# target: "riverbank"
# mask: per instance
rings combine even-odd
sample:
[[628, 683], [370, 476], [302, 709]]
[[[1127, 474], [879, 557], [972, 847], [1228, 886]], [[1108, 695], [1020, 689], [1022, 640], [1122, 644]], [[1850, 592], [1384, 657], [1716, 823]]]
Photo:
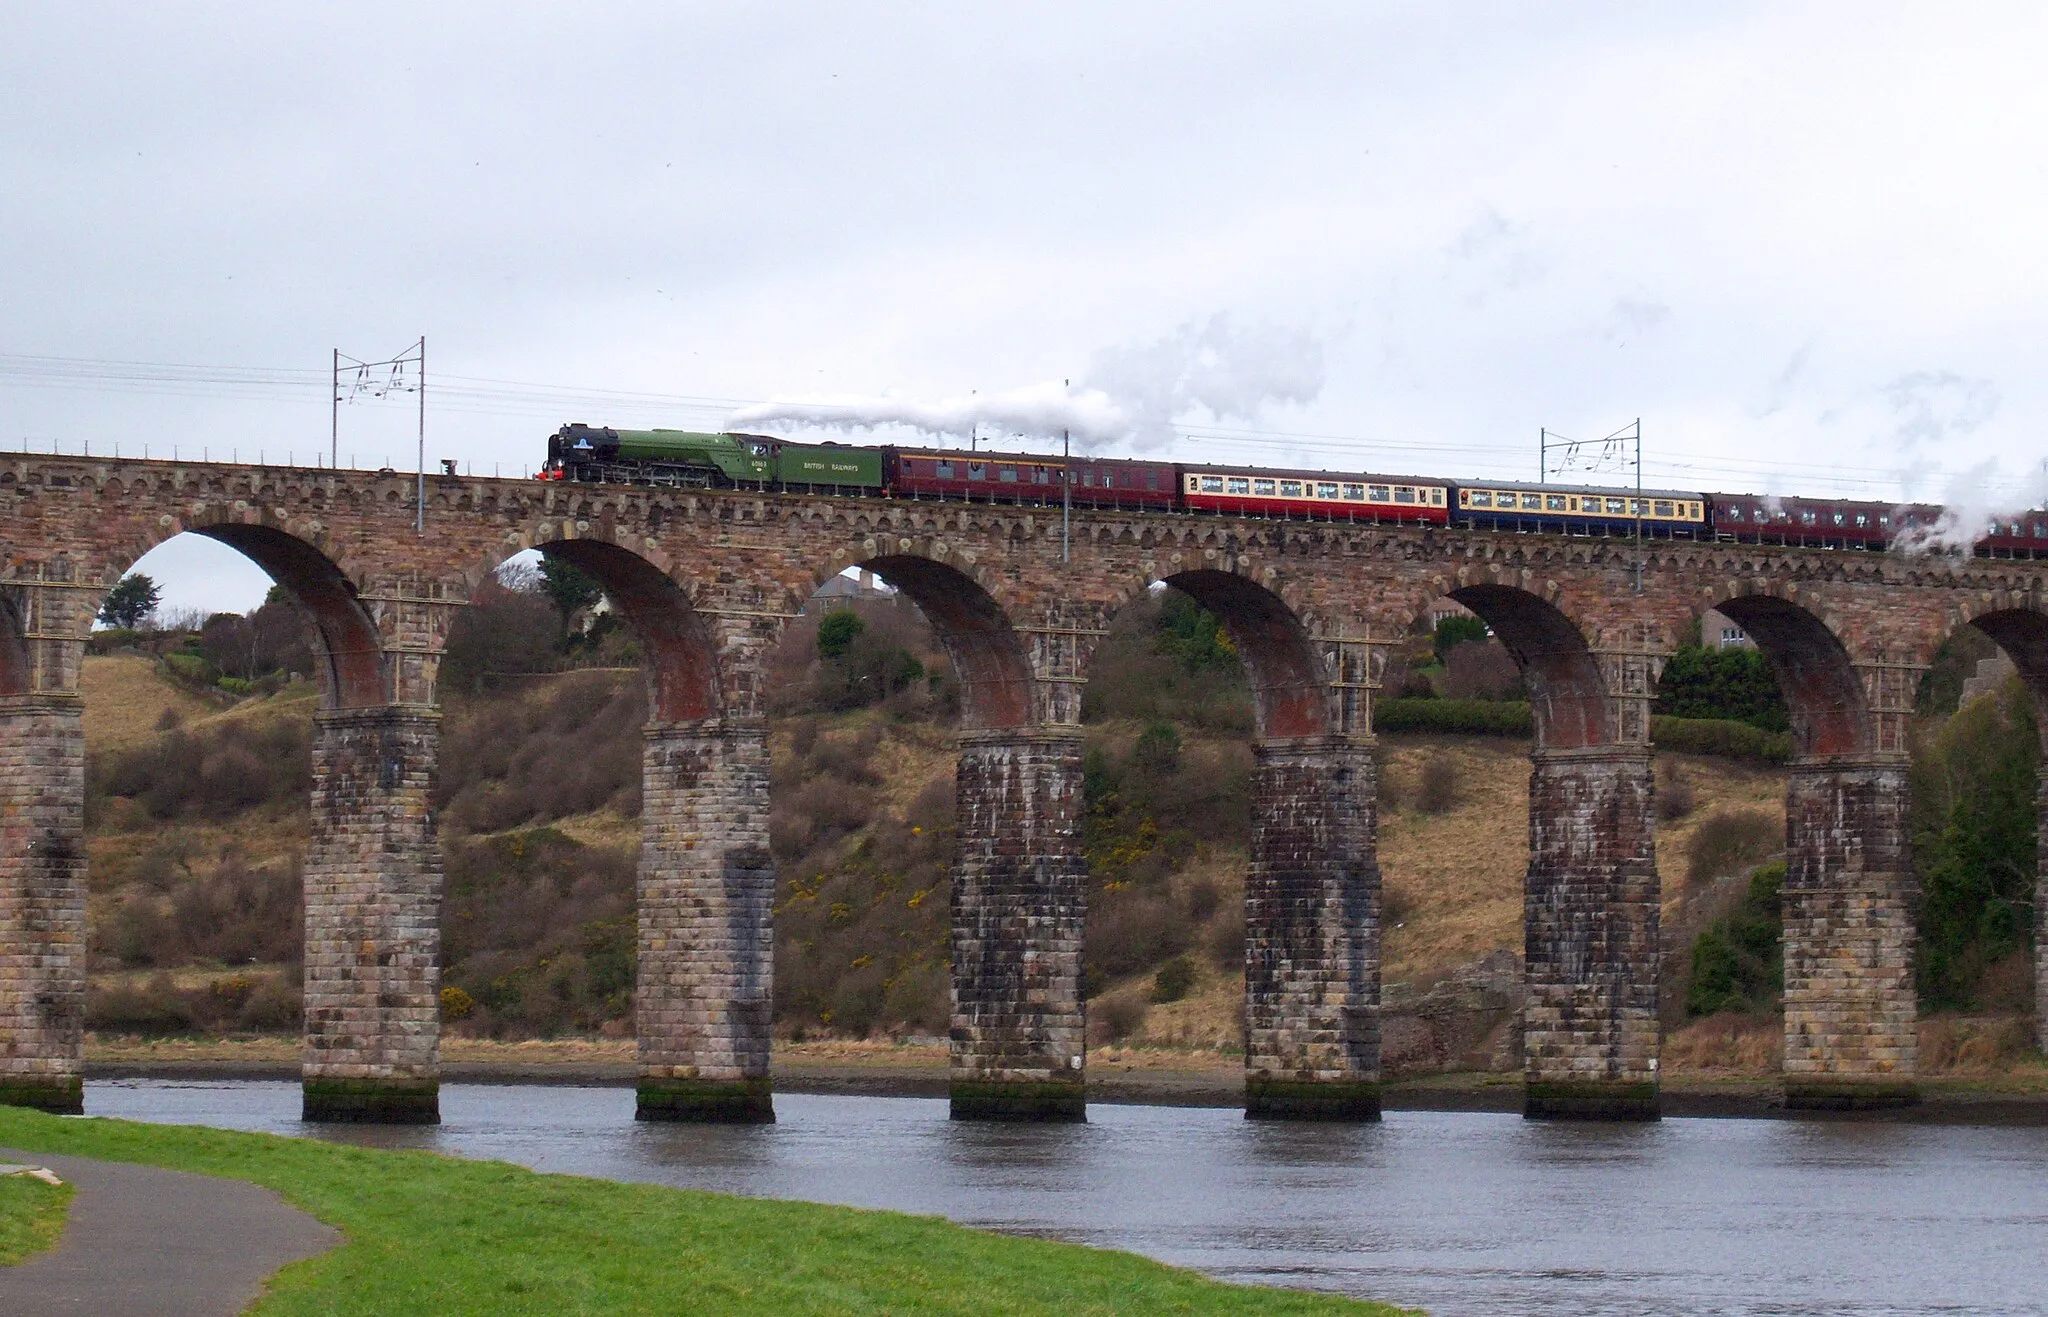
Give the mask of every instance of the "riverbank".
[[[947, 1092], [946, 1047], [938, 1043], [809, 1042], [777, 1045], [774, 1057], [774, 1088], [789, 1093], [940, 1097]], [[94, 1039], [87, 1047], [88, 1079], [297, 1079], [299, 1045], [286, 1036], [245, 1039]], [[443, 1043], [443, 1080], [452, 1083], [631, 1085], [636, 1077], [632, 1040], [567, 1039], [514, 1042], [451, 1038]], [[1242, 1061], [1230, 1053], [1164, 1048], [1101, 1048], [1090, 1054], [1087, 1075], [1090, 1102], [1234, 1107], [1243, 1101]], [[1922, 1076], [1920, 1105], [1876, 1118], [1971, 1123], [2048, 1123], [2048, 1061], [2034, 1061], [1992, 1073]], [[1666, 1071], [1662, 1082], [1663, 1112], [1670, 1116], [1784, 1116], [1779, 1078], [1769, 1073]], [[1519, 1112], [1523, 1098], [1519, 1073], [1463, 1071], [1395, 1079], [1384, 1088], [1388, 1109]]]
[[266, 1313], [428, 1311], [452, 1313], [691, 1312], [1116, 1313], [1135, 1311], [1210, 1313], [1346, 1313], [1388, 1317], [1398, 1309], [1322, 1295], [1228, 1285], [1125, 1253], [979, 1232], [927, 1217], [757, 1199], [533, 1172], [507, 1163], [334, 1145], [310, 1140], [113, 1120], [69, 1120], [17, 1109], [0, 1109], [0, 1146], [198, 1172], [263, 1184], [348, 1237], [341, 1247], [282, 1269], [257, 1310]]

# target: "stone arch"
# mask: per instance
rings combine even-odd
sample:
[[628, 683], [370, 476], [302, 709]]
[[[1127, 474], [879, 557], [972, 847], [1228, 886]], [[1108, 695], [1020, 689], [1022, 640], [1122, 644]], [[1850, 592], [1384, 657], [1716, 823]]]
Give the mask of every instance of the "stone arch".
[[1162, 578], [1165, 584], [1187, 594], [1221, 621], [1244, 663], [1252, 690], [1256, 737], [1265, 740], [1321, 736], [1330, 732], [1328, 685], [1307, 632], [1292, 606], [1279, 594], [1242, 575], [1212, 568], [1178, 572]]
[[1448, 589], [1446, 596], [1474, 612], [1497, 635], [1521, 668], [1530, 689], [1538, 749], [1578, 749], [1615, 743], [1618, 729], [1599, 664], [1578, 625], [1554, 604], [1526, 590], [1498, 584], [1480, 583]]
[[[2044, 714], [2048, 714], [2048, 615], [2029, 608], [1999, 607], [1962, 618], [1962, 624], [1972, 626], [1992, 640], [2013, 663]], [[2048, 716], [2042, 720], [2044, 746], [2048, 746]]]
[[610, 541], [592, 538], [550, 540], [536, 546], [543, 555], [568, 563], [597, 581], [621, 612], [648, 652], [652, 721], [660, 723], [692, 722], [717, 717], [724, 709], [723, 686], [715, 641], [703, 615], [693, 607], [686, 593], [670, 576], [646, 558]]
[[386, 666], [380, 631], [349, 573], [317, 544], [288, 528], [224, 518], [213, 522], [169, 526], [165, 535], [153, 539], [109, 574], [109, 588], [150, 549], [182, 532], [202, 536], [233, 548], [262, 568], [309, 616], [318, 635], [323, 694], [330, 707], [346, 709], [378, 707], [393, 700], [391, 673]]
[[1027, 650], [1004, 607], [970, 569], [955, 566], [915, 552], [901, 551], [860, 558], [836, 565], [816, 579], [814, 589], [850, 566], [868, 570], [909, 597], [938, 633], [961, 687], [961, 730], [984, 731], [1026, 727], [1036, 721], [1033, 670]]
[[1760, 592], [1729, 597], [1711, 606], [1740, 626], [1766, 656], [1789, 710], [1796, 751], [1801, 759], [1867, 754], [1874, 750], [1875, 730], [1863, 683], [1845, 646], [1827, 622], [1802, 605], [1775, 594]]

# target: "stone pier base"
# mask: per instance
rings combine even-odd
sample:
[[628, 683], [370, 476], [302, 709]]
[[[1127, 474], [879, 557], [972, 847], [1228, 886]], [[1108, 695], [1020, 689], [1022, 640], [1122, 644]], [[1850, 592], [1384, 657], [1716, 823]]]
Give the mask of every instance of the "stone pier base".
[[1080, 851], [1082, 751], [1078, 731], [1038, 729], [962, 733], [957, 774], [957, 847], [951, 899], [952, 996], [950, 1097], [952, 1118], [1076, 1122], [1084, 1119], [1085, 1018], [1081, 990], [1081, 958], [1085, 916], [1085, 865]]
[[54, 695], [0, 696], [0, 1105], [28, 1106], [66, 1114], [82, 1112], [82, 1043], [86, 985], [86, 862], [84, 844], [84, 743], [79, 699]]
[[1524, 1011], [1526, 1117], [1643, 1121], [1659, 1117], [1658, 1060], [1659, 877], [1655, 868], [1650, 748], [1607, 746], [1535, 752], [1531, 783], [1530, 862], [1525, 888], [1527, 1003]]
[[440, 716], [429, 709], [396, 706], [323, 712], [314, 719], [312, 831], [304, 872], [305, 920], [303, 1116], [306, 1121], [438, 1123], [439, 959], [442, 864], [430, 802], [437, 766]]
[[1376, 862], [1376, 768], [1373, 742], [1341, 737], [1266, 741], [1255, 748], [1252, 846], [1246, 882], [1246, 1116], [1255, 1119], [1377, 1120], [1380, 1116], [1380, 875]]
[[713, 721], [650, 725], [646, 732], [643, 760], [642, 841], [637, 885], [638, 965], [635, 1008], [639, 1070], [637, 1120], [761, 1123], [774, 1121], [770, 1074], [773, 961], [771, 919], [776, 875], [768, 844], [769, 764], [765, 723]]
[[1785, 1095], [1788, 1109], [1852, 1110], [1917, 1103], [1917, 1004], [1913, 971], [1916, 887], [1906, 843], [1907, 763], [1900, 757], [1877, 760], [1829, 760], [1793, 765], [1788, 790], [1788, 871], [1783, 891], [1785, 976]]

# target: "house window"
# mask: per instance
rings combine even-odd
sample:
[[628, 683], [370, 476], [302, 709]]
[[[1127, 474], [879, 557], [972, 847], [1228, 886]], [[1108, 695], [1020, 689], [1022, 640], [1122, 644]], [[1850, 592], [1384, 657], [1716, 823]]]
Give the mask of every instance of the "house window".
[[1251, 486], [1248, 478], [1240, 477], [1231, 477], [1228, 482], [1229, 492], [1235, 495], [1248, 495], [1251, 491]]
[[1415, 490], [1411, 487], [1394, 487], [1394, 502], [1401, 504], [1411, 504], [1416, 501]]
[[1721, 648], [1739, 646], [1745, 643], [1747, 639], [1746, 635], [1740, 628], [1732, 626], [1726, 626], [1721, 629], [1720, 642]]
[[1316, 487], [1316, 496], [1321, 499], [1335, 500], [1339, 497], [1338, 484], [1328, 482], [1319, 482]]
[[1343, 498], [1350, 501], [1363, 501], [1365, 497], [1365, 488], [1362, 484], [1348, 483], [1343, 486]]
[[1276, 491], [1275, 481], [1271, 479], [1254, 479], [1252, 483], [1252, 494], [1260, 496], [1273, 496]]
[[[1200, 481], [1201, 491], [1205, 493], [1223, 493], [1224, 485], [1223, 478], [1218, 476], [1203, 476]], [[1233, 484], [1241, 484], [1241, 481], [1233, 481]], [[1232, 492], [1243, 492], [1240, 490]]]
[[936, 463], [935, 476], [941, 479], [952, 479], [954, 475], [954, 464], [949, 461], [942, 461]]

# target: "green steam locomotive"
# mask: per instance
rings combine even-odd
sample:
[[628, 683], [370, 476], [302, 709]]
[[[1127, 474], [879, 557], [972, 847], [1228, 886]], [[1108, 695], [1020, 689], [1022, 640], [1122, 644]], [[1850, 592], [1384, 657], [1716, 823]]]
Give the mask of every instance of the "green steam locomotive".
[[817, 491], [880, 492], [884, 482], [882, 450], [834, 444], [796, 444], [772, 436], [704, 433], [664, 429], [637, 431], [596, 427], [580, 424], [565, 425], [550, 437], [542, 479], [696, 487], [813, 489]]

